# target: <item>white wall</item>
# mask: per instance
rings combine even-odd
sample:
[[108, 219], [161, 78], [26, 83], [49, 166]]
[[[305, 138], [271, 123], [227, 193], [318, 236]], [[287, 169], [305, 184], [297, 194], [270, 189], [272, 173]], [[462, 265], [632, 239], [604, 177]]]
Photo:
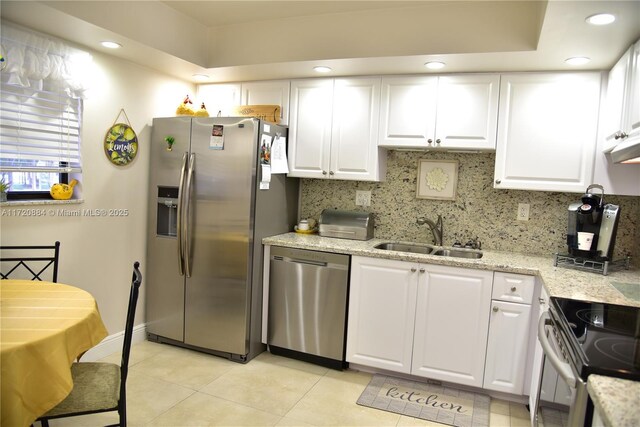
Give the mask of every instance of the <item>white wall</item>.
[[[175, 116], [175, 110], [186, 94], [193, 96], [196, 87], [190, 83], [174, 79], [138, 65], [93, 51], [94, 69], [90, 71], [92, 84], [84, 105], [82, 141], [83, 171], [77, 191], [81, 191], [85, 203], [76, 205], [33, 207], [70, 211], [80, 211], [86, 209], [128, 209], [128, 217], [69, 217], [57, 214], [40, 217], [2, 217], [0, 225], [2, 245], [21, 244], [31, 245], [52, 243], [56, 240], [61, 241], [61, 261], [58, 281], [85, 289], [96, 298], [103, 320], [110, 334], [118, 333], [124, 328], [133, 261], [141, 261], [143, 276], [145, 271], [147, 196], [150, 142], [152, 117]], [[125, 167], [112, 165], [104, 155], [103, 142], [106, 132], [112, 125], [122, 107], [139, 138], [139, 150], [136, 159]], [[145, 284], [143, 279], [135, 324], [144, 322]], [[126, 121], [123, 115], [118, 122]]]

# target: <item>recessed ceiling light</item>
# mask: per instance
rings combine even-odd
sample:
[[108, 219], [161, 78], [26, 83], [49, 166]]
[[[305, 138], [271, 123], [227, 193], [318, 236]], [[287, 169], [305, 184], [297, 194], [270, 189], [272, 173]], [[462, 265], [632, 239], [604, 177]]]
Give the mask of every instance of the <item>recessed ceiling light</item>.
[[332, 68], [325, 66], [316, 66], [312, 69], [316, 72], [321, 73], [327, 73], [332, 71]]
[[113, 49], [121, 48], [122, 46], [122, 45], [116, 42], [110, 41], [100, 41], [101, 45], [106, 48]]
[[598, 14], [592, 15], [586, 18], [586, 22], [593, 25], [606, 25], [610, 24], [614, 22], [616, 18], [613, 14], [605, 13], [602, 13]]
[[565, 60], [566, 64], [577, 66], [587, 64], [591, 59], [587, 57], [573, 57]]
[[209, 79], [210, 77], [209, 75], [205, 74], [193, 74], [192, 76], [195, 80], [200, 81], [205, 81]]
[[432, 61], [424, 64], [425, 67], [432, 70], [441, 69], [446, 66], [444, 62], [436, 61]]

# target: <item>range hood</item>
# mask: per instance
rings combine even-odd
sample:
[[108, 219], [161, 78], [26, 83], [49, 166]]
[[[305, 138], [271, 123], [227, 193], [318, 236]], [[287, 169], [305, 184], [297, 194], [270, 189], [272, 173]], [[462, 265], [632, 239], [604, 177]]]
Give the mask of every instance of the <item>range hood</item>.
[[640, 135], [631, 139], [627, 139], [617, 144], [615, 148], [610, 153], [612, 161], [615, 163], [634, 164], [640, 164]]

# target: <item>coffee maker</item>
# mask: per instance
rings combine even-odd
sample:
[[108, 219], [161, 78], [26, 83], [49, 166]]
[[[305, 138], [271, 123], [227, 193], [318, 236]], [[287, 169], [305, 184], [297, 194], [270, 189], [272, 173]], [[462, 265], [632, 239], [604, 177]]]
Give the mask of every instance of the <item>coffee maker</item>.
[[[600, 261], [612, 261], [614, 246], [620, 214], [620, 208], [616, 205], [604, 203], [604, 188], [596, 183], [588, 186], [585, 193], [581, 198], [581, 203], [574, 203], [569, 206], [568, 213], [567, 243], [569, 254], [574, 257]], [[593, 193], [594, 188], [600, 190], [600, 195]]]

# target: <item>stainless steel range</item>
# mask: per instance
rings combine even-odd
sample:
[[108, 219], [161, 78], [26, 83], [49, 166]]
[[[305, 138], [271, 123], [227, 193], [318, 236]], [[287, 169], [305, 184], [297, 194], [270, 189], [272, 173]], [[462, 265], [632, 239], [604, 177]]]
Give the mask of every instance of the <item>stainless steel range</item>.
[[[539, 327], [538, 337], [543, 348], [546, 360], [538, 396], [538, 407], [536, 411], [538, 418], [544, 425], [590, 426], [593, 409], [586, 387], [588, 375], [595, 374], [640, 381], [640, 308], [551, 297], [549, 310], [541, 315]], [[555, 389], [551, 390], [549, 386], [557, 376]]]

